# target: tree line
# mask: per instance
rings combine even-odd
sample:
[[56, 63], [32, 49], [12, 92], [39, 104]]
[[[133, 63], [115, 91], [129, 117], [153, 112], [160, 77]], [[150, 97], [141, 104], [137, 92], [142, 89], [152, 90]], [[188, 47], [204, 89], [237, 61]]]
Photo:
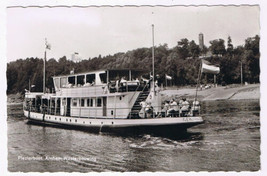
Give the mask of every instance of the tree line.
[[[227, 43], [222, 39], [218, 39], [210, 41], [210, 46], [202, 49], [196, 44], [194, 40], [190, 41], [185, 38], [178, 41], [176, 46], [170, 49], [167, 44], [155, 46], [155, 73], [161, 83], [165, 83], [165, 73], [173, 77], [172, 81], [173, 85], [181, 86], [188, 85], [195, 85], [197, 81], [200, 64], [203, 57], [211, 63], [219, 66], [221, 71], [217, 76], [217, 84], [229, 84], [240, 83], [241, 75], [241, 63], [242, 61], [243, 77], [244, 82], [253, 83], [259, 83], [259, 76], [260, 72], [259, 59], [260, 59], [259, 46], [260, 38], [257, 34], [256, 36], [247, 38], [241, 46], [234, 47], [232, 43], [231, 37], [228, 37]], [[140, 48], [124, 53], [120, 52], [113, 55], [101, 56], [87, 59], [77, 63], [67, 59], [65, 55], [57, 60], [53, 58], [46, 61], [46, 86], [52, 90], [53, 84], [52, 76], [65, 74], [69, 74], [71, 70], [75, 69], [75, 73], [104, 69], [112, 69], [123, 68], [149, 70], [152, 70], [152, 48]], [[43, 59], [30, 57], [25, 59], [19, 59], [13, 62], [7, 63], [7, 69], [6, 73], [7, 77], [7, 94], [20, 92], [23, 93], [29, 86], [29, 82], [35, 85], [34, 91], [42, 91], [43, 75]], [[208, 74], [203, 76], [201, 82], [204, 84], [213, 82], [213, 75]]]

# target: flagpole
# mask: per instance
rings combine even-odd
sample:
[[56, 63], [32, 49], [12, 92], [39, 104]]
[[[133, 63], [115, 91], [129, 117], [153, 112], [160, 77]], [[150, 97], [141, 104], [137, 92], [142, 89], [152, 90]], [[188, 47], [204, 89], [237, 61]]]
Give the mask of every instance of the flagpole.
[[45, 76], [46, 78], [45, 74], [45, 70], [46, 58], [46, 50], [45, 48], [44, 58], [43, 71], [43, 92], [45, 95], [46, 90], [45, 92]]
[[152, 78], [153, 84], [153, 94], [155, 97], [155, 89], [154, 74], [154, 24], [152, 24], [152, 41], [153, 45], [152, 50], [152, 68], [153, 80]]
[[198, 85], [199, 85], [202, 73], [201, 71], [202, 63], [201, 63], [199, 68], [198, 77], [196, 88], [195, 100], [194, 98], [195, 102], [197, 98]]
[[242, 64], [242, 60], [241, 62], [241, 87], [243, 84], [243, 75]]

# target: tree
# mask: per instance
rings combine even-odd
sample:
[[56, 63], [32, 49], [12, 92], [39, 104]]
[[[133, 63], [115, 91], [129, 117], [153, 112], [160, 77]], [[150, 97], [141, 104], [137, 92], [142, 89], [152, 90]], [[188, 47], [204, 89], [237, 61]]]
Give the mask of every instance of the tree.
[[259, 60], [260, 58], [259, 46], [260, 40], [260, 38], [257, 34], [255, 37], [246, 39], [245, 42], [245, 50], [247, 51], [245, 56], [244, 57], [244, 58], [249, 65], [249, 72], [251, 73], [250, 75], [251, 77], [250, 82], [259, 82], [260, 66]]
[[180, 58], [185, 59], [189, 56], [189, 44], [188, 39], [184, 38], [179, 41], [178, 42], [177, 50], [180, 57]]
[[226, 51], [225, 48], [224, 40], [222, 39], [216, 39], [218, 40], [214, 40], [210, 41], [211, 46], [210, 47], [211, 52], [216, 55], [224, 55]]
[[[247, 38], [243, 46], [233, 47], [231, 38], [228, 36], [227, 47], [227, 52], [226, 52], [223, 39], [220, 39], [211, 41], [210, 49], [215, 56], [212, 56], [207, 59], [210, 63], [220, 65], [221, 71], [217, 78], [219, 83], [223, 81], [227, 82], [229, 84], [236, 83], [240, 83], [240, 79], [241, 75], [240, 70], [241, 62], [242, 60], [243, 75], [244, 81], [252, 83], [254, 82], [258, 83], [260, 71], [259, 62], [260, 57], [259, 48], [260, 37], [257, 35], [254, 37]], [[120, 52], [113, 55], [103, 56], [100, 55], [89, 60], [83, 60], [78, 63], [74, 63], [73, 61], [67, 60], [66, 56], [61, 57], [58, 61], [51, 59], [47, 61], [46, 70], [46, 87], [53, 88], [53, 82], [50, 76], [68, 74], [74, 68], [76, 73], [104, 69], [129, 68], [146, 70], [148, 74], [152, 69], [152, 48], [140, 48], [124, 53]], [[165, 73], [174, 77], [172, 82], [176, 85], [188, 85], [196, 84], [198, 74], [198, 70], [200, 63], [200, 59], [185, 59], [191, 56], [196, 58], [200, 52], [198, 45], [193, 41], [189, 41], [185, 38], [180, 40], [176, 46], [169, 49], [167, 44], [160, 45], [155, 47], [155, 72], [164, 80]], [[27, 58], [25, 59], [21, 59], [8, 63], [6, 72], [7, 78], [7, 93], [12, 93], [23, 92], [25, 88], [27, 90], [30, 82], [35, 85], [34, 91], [42, 91], [43, 75], [43, 59], [37, 58]], [[205, 48], [200, 53], [204, 54], [206, 53]], [[219, 60], [217, 55], [223, 55]], [[212, 81], [213, 77], [212, 76], [207, 78]]]
[[198, 45], [196, 44], [194, 40], [193, 40], [189, 43], [189, 47], [187, 48], [189, 48], [189, 52], [190, 56], [194, 57], [198, 57], [200, 53], [200, 49]]

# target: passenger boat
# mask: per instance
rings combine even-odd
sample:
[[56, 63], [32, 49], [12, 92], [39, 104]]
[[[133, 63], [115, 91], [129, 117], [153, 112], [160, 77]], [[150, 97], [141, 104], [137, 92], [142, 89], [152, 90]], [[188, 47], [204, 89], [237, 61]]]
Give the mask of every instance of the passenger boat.
[[[92, 72], [55, 76], [54, 75], [53, 79], [55, 93], [31, 92], [25, 92], [24, 114], [30, 121], [48, 124], [54, 124], [67, 127], [86, 128], [99, 131], [141, 131], [147, 131], [170, 132], [184, 130], [198, 124], [203, 123], [202, 117], [190, 113], [182, 117], [179, 113], [174, 117], [169, 117], [162, 111], [161, 92], [158, 86], [154, 89], [152, 85], [154, 85], [153, 80], [148, 80], [142, 79], [143, 72], [139, 70], [116, 69], [118, 70], [101, 70]], [[152, 112], [147, 113], [140, 103], [140, 102], [151, 102]]]

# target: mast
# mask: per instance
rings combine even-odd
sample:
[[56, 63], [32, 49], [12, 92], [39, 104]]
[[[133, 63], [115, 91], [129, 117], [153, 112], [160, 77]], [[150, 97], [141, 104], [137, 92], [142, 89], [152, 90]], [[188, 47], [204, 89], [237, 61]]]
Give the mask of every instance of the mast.
[[43, 70], [43, 93], [45, 94], [46, 93], [45, 86], [45, 78], [46, 78], [45, 74], [45, 70], [46, 66], [45, 68], [46, 60], [46, 53], [47, 49], [50, 50], [51, 49], [51, 45], [48, 43], [46, 37], [45, 40], [45, 47], [44, 58], [44, 62], [43, 67], [44, 65]]
[[202, 72], [201, 70], [202, 66], [202, 59], [199, 67], [198, 77], [197, 81], [196, 90], [194, 101], [198, 100], [197, 99], [197, 95], [198, 89], [200, 83]]
[[152, 24], [152, 46], [153, 44], [152, 51], [152, 72], [153, 80], [152, 78], [153, 86], [153, 94], [155, 97], [155, 79], [154, 81], [155, 76], [154, 73], [155, 75], [154, 70], [154, 24]]
[[45, 95], [46, 90], [45, 92], [45, 78], [46, 78], [45, 74], [45, 70], [46, 58], [46, 50], [45, 48], [44, 58], [43, 71], [43, 92]]

